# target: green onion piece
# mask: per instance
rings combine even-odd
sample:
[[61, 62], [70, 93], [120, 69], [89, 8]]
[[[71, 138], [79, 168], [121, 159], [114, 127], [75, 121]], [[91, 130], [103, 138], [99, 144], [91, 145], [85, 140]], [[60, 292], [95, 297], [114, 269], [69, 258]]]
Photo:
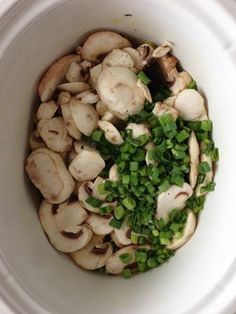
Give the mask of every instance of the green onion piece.
[[86, 203], [87, 203], [94, 208], [100, 207], [101, 206], [103, 202], [91, 196], [90, 196], [86, 199]]
[[199, 166], [199, 172], [200, 174], [204, 174], [208, 173], [211, 169], [210, 164], [209, 166], [208, 162], [204, 161], [200, 163]]
[[184, 183], [184, 178], [178, 175], [173, 175], [170, 180], [170, 182], [180, 187], [182, 187]]
[[164, 132], [169, 132], [176, 129], [177, 127], [175, 122], [171, 115], [168, 112], [167, 114], [163, 114], [159, 117], [159, 121], [161, 125], [163, 128]]
[[166, 151], [167, 147], [166, 146], [166, 142], [164, 139], [160, 145], [156, 145], [158, 146], [156, 147], [158, 151], [162, 153]]
[[188, 132], [185, 130], [181, 130], [176, 136], [177, 141], [180, 143], [181, 143], [186, 140], [189, 136], [189, 132]]
[[176, 130], [172, 130], [172, 131], [166, 133], [166, 135], [169, 139], [173, 139], [178, 133]]
[[125, 264], [129, 264], [132, 260], [133, 259], [132, 255], [128, 253], [124, 253], [124, 254], [119, 255], [119, 259]]
[[150, 204], [156, 203], [155, 202], [152, 196], [151, 195], [147, 195], [146, 197], [146, 201]]
[[128, 279], [132, 277], [133, 276], [131, 270], [129, 269], [124, 269], [122, 273], [123, 278]]
[[180, 151], [175, 149], [171, 149], [171, 151], [175, 159], [184, 159], [185, 157], [185, 152], [184, 151]]
[[146, 263], [137, 263], [139, 272], [143, 272], [147, 271], [147, 267]]
[[174, 148], [179, 151], [187, 151], [185, 150], [189, 147], [185, 144], [176, 144]]
[[135, 154], [133, 154], [132, 159], [132, 160], [140, 162], [145, 160], [145, 152], [142, 150], [137, 150]]
[[138, 171], [139, 167], [139, 163], [134, 161], [130, 162], [130, 170], [133, 171]]
[[128, 175], [124, 175], [126, 174], [122, 175], [122, 184], [129, 184], [130, 178], [130, 176]]
[[145, 134], [141, 135], [137, 138], [137, 140], [139, 144], [139, 146], [143, 146], [147, 144], [149, 140], [149, 136]]
[[117, 166], [118, 166], [118, 170], [121, 172], [123, 172], [126, 167], [126, 162], [124, 161], [120, 161], [122, 162], [119, 162]]
[[138, 244], [138, 235], [132, 231], [131, 234], [131, 242], [134, 244]]
[[130, 185], [135, 187], [136, 186], [138, 185], [139, 179], [138, 181], [138, 176], [134, 174], [131, 174], [130, 177]]
[[195, 80], [192, 80], [187, 86], [188, 89], [193, 89], [197, 90], [197, 84]]
[[161, 127], [157, 127], [153, 129], [152, 130], [154, 137], [155, 138], [159, 138], [163, 133], [163, 128]]
[[91, 139], [96, 142], [100, 142], [103, 134], [103, 132], [104, 131], [100, 130], [96, 129], [98, 130], [94, 130], [91, 135]]
[[112, 194], [110, 194], [106, 196], [106, 200], [109, 202], [112, 202], [114, 197]]
[[202, 193], [214, 191], [215, 187], [216, 184], [214, 182], [210, 182], [205, 185], [206, 186], [201, 187], [200, 192]]
[[144, 263], [147, 259], [147, 250], [142, 248], [140, 249], [138, 249], [135, 253], [135, 261], [140, 263]]
[[139, 72], [137, 76], [141, 81], [144, 85], [147, 85], [151, 83], [152, 82], [150, 78], [142, 71], [140, 72]]
[[122, 203], [127, 209], [131, 210], [135, 208], [136, 204], [136, 202], [134, 198], [130, 197], [126, 197], [122, 202]]
[[201, 128], [203, 131], [208, 132], [212, 130], [212, 121], [210, 120], [205, 120], [201, 121]]
[[115, 218], [119, 220], [123, 218], [125, 214], [125, 210], [124, 210], [123, 206], [120, 205], [118, 206], [114, 209], [114, 214]]
[[101, 215], [105, 215], [111, 213], [113, 211], [113, 207], [111, 206], [104, 206], [99, 208], [99, 212]]
[[219, 152], [218, 148], [214, 148], [212, 152], [210, 154], [212, 161], [216, 162], [217, 161], [219, 160]]
[[151, 268], [157, 267], [158, 264], [155, 258], [149, 258], [147, 262], [148, 267]]
[[98, 186], [98, 192], [101, 194], [106, 194], [105, 183], [100, 183]]
[[143, 245], [147, 243], [147, 240], [145, 236], [139, 236], [138, 240], [138, 244], [139, 244]]
[[147, 167], [145, 166], [139, 170], [141, 171], [139, 172], [140, 176], [144, 177], [147, 176]]
[[170, 186], [170, 182], [169, 184], [168, 180], [165, 179], [159, 187], [159, 192], [162, 193], [168, 190]]
[[122, 221], [120, 221], [116, 219], [112, 219], [109, 224], [111, 226], [116, 229], [120, 229], [122, 225]]
[[152, 230], [152, 234], [155, 238], [156, 237], [159, 235], [159, 231], [157, 229], [153, 229], [155, 230]]

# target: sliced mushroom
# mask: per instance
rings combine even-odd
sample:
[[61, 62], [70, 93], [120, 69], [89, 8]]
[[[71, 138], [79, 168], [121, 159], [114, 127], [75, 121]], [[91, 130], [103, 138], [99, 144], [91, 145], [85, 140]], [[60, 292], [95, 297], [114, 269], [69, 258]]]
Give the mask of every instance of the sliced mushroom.
[[41, 137], [40, 136], [39, 132], [36, 130], [35, 130], [31, 133], [29, 141], [31, 149], [33, 150], [44, 147], [46, 146]]
[[77, 127], [73, 119], [70, 107], [70, 103], [71, 97], [69, 93], [67, 92], [62, 92], [59, 94], [58, 101], [59, 105], [60, 105], [64, 121], [65, 125], [66, 128], [70, 136], [77, 140], [80, 140], [81, 136], [81, 133]]
[[132, 132], [132, 136], [135, 140], [136, 139], [140, 136], [142, 135], [146, 135], [148, 136], [150, 135], [150, 131], [147, 125], [146, 124], [138, 123], [140, 124], [134, 123], [129, 123], [126, 128], [126, 130], [131, 130]]
[[51, 65], [45, 73], [42, 78], [39, 84], [39, 92], [40, 98], [42, 102], [49, 101], [52, 97], [58, 85], [62, 82], [65, 77], [67, 72], [70, 65], [73, 61], [80, 61], [81, 57], [79, 55], [75, 55], [71, 54], [73, 55], [67, 55], [61, 58]]
[[111, 215], [108, 217], [104, 217], [100, 215], [94, 214], [90, 214], [86, 221], [86, 222], [91, 228], [94, 233], [100, 235], [105, 235], [110, 234], [113, 230], [114, 228], [109, 225], [110, 221], [112, 220], [113, 216]]
[[69, 93], [73, 95], [75, 95], [82, 92], [89, 90], [91, 88], [89, 84], [84, 82], [68, 82], [70, 83], [65, 83], [58, 85], [58, 89]]
[[91, 151], [95, 151], [95, 149], [85, 141], [82, 140], [78, 142], [75, 141], [74, 144], [75, 152], [76, 150], [77, 154], [81, 153], [84, 150]]
[[98, 79], [102, 71], [102, 67], [103, 68], [101, 63], [95, 66], [90, 69], [90, 80], [91, 84], [95, 90], [97, 87], [97, 85]]
[[[52, 205], [46, 201], [43, 201], [40, 207], [39, 212], [39, 216], [41, 224], [51, 243], [57, 250], [68, 253], [76, 251], [82, 248], [89, 242], [92, 237], [92, 231], [85, 225], [75, 225], [73, 220], [69, 222], [72, 223], [68, 229], [64, 230], [59, 230], [55, 217], [58, 214], [54, 214], [53, 209], [53, 205]], [[65, 211], [65, 206], [64, 208], [62, 211]], [[75, 218], [75, 211], [73, 215]], [[78, 219], [78, 215], [76, 218]]]
[[103, 116], [102, 115], [101, 121], [105, 121], [109, 122], [114, 125], [119, 123], [120, 121], [121, 120], [117, 118], [114, 114], [109, 111], [106, 111]]
[[180, 116], [181, 117], [186, 121], [191, 121], [200, 119], [202, 115], [206, 113], [206, 109], [204, 104], [204, 100], [200, 93], [197, 91], [193, 89], [185, 89], [177, 95], [175, 102], [175, 107], [178, 111]]
[[127, 246], [131, 244], [132, 244], [131, 239], [131, 228], [128, 226], [126, 221], [124, 221], [120, 229], [114, 229], [113, 234], [114, 232], [114, 240], [115, 244], [119, 247]]
[[159, 58], [163, 57], [171, 50], [172, 46], [173, 45], [169, 42], [167, 41], [165, 42], [161, 45], [154, 49], [152, 55], [155, 58]]
[[64, 201], [69, 198], [74, 188], [74, 182], [70, 174], [67, 170], [63, 161], [60, 155], [55, 153], [50, 150], [46, 148], [40, 148], [32, 152], [27, 159], [26, 170], [30, 178], [33, 183], [40, 191], [44, 198], [48, 200], [51, 203], [60, 203]]
[[118, 167], [116, 164], [113, 164], [109, 171], [109, 180], [112, 181], [117, 181], [119, 180]]
[[99, 213], [99, 208], [96, 208], [89, 205], [86, 201], [92, 194], [92, 189], [89, 185], [89, 182], [84, 182], [79, 186], [78, 193], [78, 198], [81, 203], [83, 207], [91, 212], [95, 213]]
[[116, 48], [122, 48], [131, 46], [131, 45], [130, 41], [117, 33], [110, 31], [100, 31], [92, 34], [87, 38], [82, 47], [82, 55], [83, 59], [90, 60], [88, 61], [98, 62], [100, 56], [107, 54]]
[[104, 117], [103, 116], [108, 110], [107, 104], [106, 106], [102, 101], [100, 101], [96, 103], [96, 110], [100, 117]]
[[140, 56], [142, 61], [140, 62], [145, 66], [146, 66], [152, 58], [153, 48], [152, 46], [146, 43], [145, 43], [141, 45], [137, 48], [137, 50]]
[[194, 188], [196, 184], [198, 175], [199, 157], [200, 150], [199, 149], [199, 145], [196, 137], [194, 131], [192, 131], [188, 141], [188, 145], [190, 160], [190, 165], [189, 182], [192, 188]]
[[176, 209], [182, 209], [185, 207], [185, 203], [188, 198], [192, 196], [193, 192], [193, 190], [189, 184], [184, 182], [183, 187], [179, 187], [175, 185], [171, 186], [167, 191], [160, 194], [157, 198], [157, 203], [156, 218], [158, 219], [162, 218], [167, 221], [168, 220], [168, 216], [171, 210]]
[[107, 259], [112, 255], [113, 251], [111, 244], [107, 242], [103, 244], [103, 236], [93, 235], [92, 240], [87, 244], [88, 245], [81, 250], [80, 250], [71, 254], [72, 258], [75, 262], [77, 264], [81, 267], [87, 270], [93, 270], [98, 269], [102, 267], [106, 264]]
[[94, 182], [93, 184], [92, 195], [94, 197], [97, 199], [102, 200], [100, 201], [105, 201], [106, 199], [107, 193], [102, 193], [102, 195], [99, 191], [99, 186], [100, 184], [104, 184], [106, 180], [98, 176]]
[[175, 250], [179, 248], [189, 241], [193, 234], [196, 228], [197, 220], [195, 214], [191, 211], [189, 209], [188, 213], [187, 220], [184, 228], [182, 237], [177, 239], [177, 238], [172, 240], [172, 241], [168, 246], [167, 244], [167, 248], [171, 250]]
[[37, 125], [38, 131], [41, 137], [46, 144], [49, 148], [56, 152], [64, 152], [70, 149], [73, 140], [72, 139], [68, 134], [65, 125], [64, 121], [62, 117], [54, 117], [56, 118], [48, 119], [41, 119]]
[[93, 92], [89, 90], [81, 92], [77, 96], [76, 94], [76, 99], [77, 99], [81, 102], [87, 104], [94, 104], [98, 102], [99, 100], [99, 99], [98, 95]]
[[99, 95], [103, 103], [107, 105], [110, 111], [120, 119], [126, 119], [128, 116], [136, 114], [143, 109], [144, 105], [145, 97], [141, 89], [137, 85], [137, 78], [135, 74], [129, 69], [124, 67], [119, 67], [117, 66], [104, 69], [99, 77], [97, 89]]
[[180, 92], [187, 88], [187, 85], [191, 83], [192, 79], [189, 73], [185, 71], [181, 71], [183, 72], [176, 73], [174, 83], [171, 87], [170, 85], [170, 90], [171, 90], [173, 95], [177, 95]]
[[90, 180], [96, 178], [99, 174], [104, 168], [105, 167], [105, 163], [101, 156], [96, 152], [94, 151], [89, 151], [83, 150], [80, 154], [79, 153], [71, 163], [69, 167], [69, 170], [71, 174], [75, 179], [79, 181], [83, 181]]
[[174, 108], [165, 104], [163, 104], [160, 102], [156, 102], [154, 108], [152, 112], [155, 116], [159, 117], [164, 114], [170, 114], [174, 120], [176, 120], [178, 116], [178, 111]]
[[136, 49], [129, 47], [125, 47], [127, 48], [123, 48], [123, 51], [127, 52], [130, 56], [132, 59], [134, 63], [134, 67], [133, 71], [138, 72], [136, 71], [140, 71], [144, 68], [145, 64], [142, 63], [142, 58], [138, 51]]
[[144, 94], [145, 97], [149, 103], [152, 103], [152, 97], [149, 89], [147, 85], [146, 87], [145, 83], [144, 85], [140, 79], [138, 79], [137, 84], [137, 86], [141, 89]]
[[104, 59], [102, 63], [103, 67], [120, 66], [126, 67], [132, 69], [134, 66], [134, 62], [130, 55], [126, 52], [120, 49], [113, 49]]
[[98, 121], [98, 115], [96, 111], [93, 106], [89, 104], [85, 104], [74, 98], [72, 98], [70, 102], [70, 106], [73, 118], [77, 127], [80, 131], [82, 133], [87, 136], [90, 136], [92, 132], [96, 129]]
[[66, 78], [68, 82], [85, 82], [88, 78], [88, 73], [84, 72], [82, 66], [76, 62], [72, 62], [66, 74]]
[[36, 118], [37, 120], [44, 119], [51, 119], [54, 115], [58, 109], [58, 107], [55, 101], [47, 101], [49, 102], [45, 102], [41, 103], [38, 109], [36, 114]]
[[161, 69], [166, 81], [171, 83], [172, 82], [174, 81], [176, 76], [178, 73], [176, 66], [178, 62], [177, 58], [168, 54], [163, 57], [157, 59], [159, 65]]
[[171, 96], [167, 98], [163, 101], [163, 104], [173, 107], [174, 107], [175, 102], [176, 98], [176, 96]]
[[110, 122], [106, 121], [99, 121], [98, 123], [98, 127], [102, 130], [104, 131], [105, 139], [106, 137], [107, 141], [115, 145], [121, 145], [124, 141], [119, 132]]

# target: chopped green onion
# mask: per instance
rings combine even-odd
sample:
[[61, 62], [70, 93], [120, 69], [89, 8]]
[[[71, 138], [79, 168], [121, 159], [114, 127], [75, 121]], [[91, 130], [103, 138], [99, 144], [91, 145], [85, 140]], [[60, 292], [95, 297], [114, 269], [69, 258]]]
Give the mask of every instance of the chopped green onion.
[[103, 202], [91, 196], [90, 196], [86, 199], [86, 203], [93, 207], [94, 208], [100, 207], [101, 206]]
[[116, 219], [112, 219], [109, 224], [110, 226], [116, 229], [120, 229], [122, 225], [122, 221], [120, 221]]
[[184, 178], [178, 175], [173, 175], [170, 180], [170, 182], [180, 187], [182, 187], [184, 183], [185, 179], [184, 181]]
[[111, 206], [104, 206], [99, 208], [99, 212], [101, 215], [105, 215], [111, 213], [113, 211], [113, 207]]
[[147, 262], [148, 267], [151, 268], [157, 267], [158, 263], [157, 263], [156, 259], [153, 258], [149, 258]]
[[140, 263], [144, 263], [147, 259], [147, 250], [142, 248], [138, 249], [135, 253], [135, 261]]
[[152, 230], [152, 235], [155, 237], [159, 236], [159, 231], [157, 229], [153, 229], [155, 230]]
[[199, 173], [201, 174], [205, 174], [209, 172], [211, 169], [211, 168], [207, 161], [204, 161], [200, 163], [198, 169], [199, 169]]
[[128, 279], [132, 277], [133, 276], [131, 270], [129, 269], [124, 269], [122, 273], [123, 278]]
[[144, 85], [147, 85], [151, 83], [152, 82], [150, 78], [145, 74], [146, 73], [142, 71], [140, 72], [139, 72], [137, 76]]
[[163, 133], [163, 128], [161, 127], [157, 127], [153, 129], [152, 130], [152, 131], [154, 135], [155, 138], [159, 138]]
[[146, 263], [137, 263], [139, 272], [143, 272], [147, 271], [147, 267]]
[[172, 131], [166, 133], [166, 135], [169, 139], [173, 139], [177, 134], [177, 131], [176, 130], [172, 130]]
[[130, 176], [128, 175], [124, 175], [126, 174], [122, 175], [122, 184], [129, 184], [130, 178]]
[[180, 151], [175, 149], [171, 149], [171, 151], [175, 159], [184, 159], [186, 154], [185, 153], [184, 151]]
[[212, 161], [216, 162], [217, 161], [219, 160], [219, 153], [218, 148], [214, 148], [212, 152], [210, 154]]
[[112, 194], [110, 194], [106, 196], [106, 200], [109, 202], [112, 202], [114, 197]]
[[197, 84], [195, 80], [192, 80], [187, 86], [188, 89], [193, 89], [197, 90]]
[[187, 131], [183, 129], [183, 130], [180, 131], [176, 136], [176, 138], [179, 143], [181, 143], [186, 140], [189, 136], [189, 132], [187, 132]]
[[201, 129], [206, 132], [207, 132], [212, 130], [212, 121], [210, 120], [205, 120], [201, 121]]
[[147, 167], [145, 166], [142, 168], [141, 168], [140, 172], [140, 176], [143, 176], [141, 177], [147, 176]]
[[103, 132], [104, 131], [100, 130], [97, 129], [96, 131], [95, 129], [91, 135], [91, 139], [96, 142], [100, 142], [103, 134]]
[[122, 202], [122, 203], [127, 209], [131, 210], [135, 208], [136, 204], [136, 202], [134, 198], [130, 197], [126, 197]]
[[202, 193], [214, 191], [215, 187], [216, 184], [214, 182], [210, 182], [205, 185], [206, 186], [201, 187], [200, 192]]
[[98, 186], [98, 192], [101, 194], [106, 194], [105, 184], [104, 183], [100, 183]]
[[149, 139], [149, 136], [145, 134], [141, 135], [137, 138], [138, 144], [139, 142], [139, 146], [143, 146], [147, 144]]
[[164, 132], [168, 132], [176, 129], [177, 127], [175, 122], [171, 115], [168, 113], [166, 114], [162, 114], [159, 118], [160, 123], [163, 128]]
[[137, 175], [133, 174], [131, 174], [130, 177], [130, 185], [133, 186], [137, 186], [139, 181]]
[[139, 163], [134, 161], [130, 162], [130, 170], [133, 171], [138, 171], [139, 167]]
[[129, 264], [132, 260], [133, 258], [131, 254], [127, 253], [122, 253], [124, 254], [119, 255], [119, 259], [125, 264]]
[[119, 220], [123, 218], [125, 214], [125, 210], [124, 210], [123, 206], [120, 205], [118, 206], [114, 209], [114, 214], [115, 218]]
[[135, 233], [131, 232], [131, 242], [134, 244], [138, 244], [138, 235]]
[[161, 193], [165, 192], [169, 189], [170, 185], [170, 182], [169, 184], [168, 180], [165, 179], [159, 187], [159, 192]]

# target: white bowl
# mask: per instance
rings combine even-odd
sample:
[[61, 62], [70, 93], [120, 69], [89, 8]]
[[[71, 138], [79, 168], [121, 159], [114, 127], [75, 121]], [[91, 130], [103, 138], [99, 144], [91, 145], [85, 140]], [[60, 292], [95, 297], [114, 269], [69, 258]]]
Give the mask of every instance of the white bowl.
[[[133, 0], [69, 0], [57, 0], [17, 1], [11, 0], [0, 2], [0, 114], [0, 141], [1, 145], [0, 162], [1, 183], [0, 192], [1, 207], [0, 230], [0, 296], [8, 310], [0, 313], [72, 313], [147, 314], [210, 313], [232, 313], [236, 307], [236, 233], [235, 182], [236, 172], [235, 161], [236, 107], [235, 102], [236, 80], [236, 62], [235, 37], [236, 24], [233, 18], [233, 4], [221, 5], [219, 1]], [[159, 268], [128, 280], [97, 275], [77, 268], [66, 256], [55, 251], [48, 242], [39, 224], [36, 203], [33, 198], [29, 182], [24, 173], [24, 163], [28, 148], [27, 139], [31, 125], [30, 118], [35, 108], [35, 99], [37, 84], [42, 73], [53, 60], [74, 48], [86, 32], [101, 28], [117, 30], [138, 38], [161, 42], [167, 39], [174, 43], [174, 53], [183, 62], [183, 66], [188, 69], [207, 98], [210, 116], [214, 122], [214, 139], [220, 150], [220, 160], [216, 176], [216, 191], [209, 195], [196, 232], [191, 241], [183, 248], [166, 264]]]

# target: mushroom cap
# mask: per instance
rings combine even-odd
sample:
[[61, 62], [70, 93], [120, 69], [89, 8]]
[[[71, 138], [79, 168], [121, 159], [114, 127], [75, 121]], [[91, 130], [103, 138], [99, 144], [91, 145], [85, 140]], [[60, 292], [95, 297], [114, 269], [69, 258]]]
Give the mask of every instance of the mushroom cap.
[[97, 88], [98, 93], [103, 103], [107, 105], [109, 110], [120, 119], [126, 119], [128, 116], [136, 114], [143, 109], [144, 105], [145, 97], [141, 89], [137, 85], [138, 80], [136, 76], [130, 69], [123, 67], [116, 66], [118, 67], [106, 67], [99, 76]]
[[178, 111], [180, 116], [181, 117], [186, 121], [190, 121], [199, 119], [206, 111], [204, 103], [204, 99], [199, 92], [193, 89], [185, 89], [177, 95], [175, 102], [175, 107]]
[[171, 50], [172, 46], [173, 45], [169, 42], [167, 41], [165, 42], [161, 45], [154, 49], [152, 55], [154, 58], [158, 58], [163, 57]]
[[81, 102], [85, 104], [94, 104], [98, 102], [99, 100], [99, 99], [98, 95], [91, 91], [91, 90], [88, 90], [84, 91], [76, 95], [76, 99], [77, 99]]
[[104, 131], [105, 139], [106, 137], [107, 141], [115, 145], [121, 145], [124, 141], [119, 132], [114, 125], [107, 121], [100, 121], [102, 120], [98, 121], [98, 127], [102, 130]]
[[94, 235], [93, 236], [90, 242], [81, 250], [72, 253], [71, 256], [75, 263], [81, 267], [87, 270], [94, 270], [103, 267], [106, 263], [107, 259], [112, 255], [113, 251], [111, 244], [107, 242], [105, 243], [102, 242], [103, 238], [102, 236]]
[[196, 184], [198, 175], [199, 157], [200, 151], [198, 142], [196, 137], [194, 131], [192, 131], [188, 141], [188, 145], [190, 160], [190, 166], [189, 181], [192, 188], [194, 188]]
[[37, 120], [44, 119], [49, 119], [53, 118], [54, 115], [58, 109], [58, 107], [55, 101], [50, 101], [46, 102], [42, 102], [38, 108], [36, 115]]
[[110, 169], [109, 172], [109, 180], [112, 181], [117, 181], [119, 180], [118, 167], [116, 164], [113, 164]]
[[145, 64], [142, 63], [142, 58], [138, 51], [135, 49], [131, 47], [130, 47], [123, 48], [123, 51], [127, 52], [130, 56], [132, 59], [134, 63], [134, 68], [137, 70], [135, 71], [140, 71], [144, 68]]
[[87, 80], [88, 76], [88, 74], [84, 71], [81, 70], [83, 69], [82, 66], [78, 63], [76, 62], [72, 62], [70, 65], [66, 74], [66, 78], [68, 82], [85, 82]]
[[72, 116], [77, 127], [80, 131], [82, 133], [87, 136], [90, 136], [92, 132], [96, 129], [98, 121], [98, 115], [96, 111], [92, 105], [90, 104], [85, 104], [78, 100], [74, 98], [72, 98], [70, 102], [70, 107], [72, 114]]
[[102, 200], [100, 201], [105, 201], [106, 199], [107, 193], [105, 193], [101, 194], [99, 191], [99, 185], [105, 183], [106, 180], [98, 176], [94, 182], [93, 184], [92, 195], [94, 197], [97, 199]]
[[157, 203], [156, 218], [158, 219], [162, 218], [167, 221], [168, 220], [168, 216], [171, 210], [174, 209], [182, 209], [185, 207], [185, 203], [188, 198], [192, 196], [193, 192], [193, 190], [189, 184], [188, 183], [184, 183], [182, 188], [176, 185], [171, 186], [167, 191], [160, 194], [157, 198]]
[[87, 200], [90, 195], [91, 197], [92, 191], [92, 187], [89, 186], [89, 182], [84, 182], [79, 186], [78, 193], [78, 198], [84, 208], [91, 212], [95, 213], [99, 213], [99, 208], [96, 208], [89, 205], [86, 201]]
[[54, 203], [56, 204], [64, 202], [65, 200], [69, 198], [74, 189], [75, 184], [70, 174], [66, 168], [63, 160], [59, 154], [57, 154], [46, 148], [41, 148], [36, 150], [35, 150], [28, 156], [26, 164], [26, 171], [34, 185], [39, 189], [44, 198], [48, 200], [50, 203]]
[[[77, 207], [73, 207], [73, 212], [71, 209], [70, 212], [75, 220], [73, 219], [70, 220], [67, 213], [62, 212], [67, 211], [67, 207], [65, 206], [60, 209], [60, 215], [61, 215], [67, 218], [66, 228], [60, 229], [61, 226], [63, 227], [63, 220], [59, 217], [58, 220], [62, 224], [58, 226], [56, 218], [57, 214], [58, 213], [54, 213], [53, 205], [44, 200], [41, 205], [39, 211], [39, 216], [41, 224], [51, 243], [57, 250], [68, 253], [73, 252], [80, 249], [86, 245], [90, 240], [92, 236], [92, 231], [85, 225], [76, 225], [76, 222], [83, 221], [84, 213]], [[78, 211], [76, 214], [76, 210]]]
[[126, 67], [131, 69], [134, 68], [134, 62], [130, 55], [126, 52], [120, 49], [113, 49], [104, 59], [102, 63], [103, 67], [120, 66]]
[[129, 40], [115, 32], [109, 31], [100, 31], [92, 34], [87, 38], [82, 47], [82, 52], [81, 50], [82, 57], [83, 59], [95, 62], [98, 62], [100, 56], [107, 54], [116, 48], [122, 48], [131, 46], [131, 44]]
[[147, 125], [146, 124], [138, 123], [140, 124], [134, 123], [129, 123], [126, 128], [126, 130], [132, 130], [132, 136], [135, 140], [136, 139], [140, 136], [143, 135], [147, 135], [149, 136], [151, 134], [149, 129]]
[[41, 137], [40, 136], [39, 132], [36, 130], [34, 130], [30, 135], [29, 141], [31, 150], [33, 150], [44, 147], [46, 146]]
[[56, 118], [48, 119], [41, 119], [38, 123], [37, 128], [40, 135], [43, 140], [49, 148], [56, 152], [64, 152], [69, 150], [71, 146], [73, 141], [71, 137], [68, 135], [63, 118], [61, 117], [54, 117]]
[[115, 241], [114, 242], [119, 245], [117, 246], [120, 247], [127, 246], [131, 244], [131, 228], [127, 225], [126, 221], [124, 221], [120, 229], [114, 229], [113, 234], [114, 232], [114, 237]]
[[81, 57], [80, 56], [75, 54], [70, 54], [72, 55], [67, 55], [59, 59], [54, 63], [50, 66], [41, 79], [38, 89], [40, 98], [42, 102], [49, 101], [52, 97], [57, 87], [63, 80], [70, 65], [73, 61], [80, 61]]
[[189, 241], [193, 234], [196, 228], [197, 222], [196, 216], [195, 215], [192, 211], [188, 210], [188, 214], [187, 219], [185, 226], [183, 230], [183, 234], [181, 238], [177, 239], [173, 239], [171, 243], [168, 246], [167, 244], [167, 248], [171, 250], [175, 250], [179, 248]]
[[103, 67], [101, 63], [95, 66], [90, 69], [90, 82], [94, 89], [98, 88], [97, 87], [97, 85], [98, 79], [102, 71]]
[[155, 116], [159, 117], [164, 114], [170, 114], [174, 120], [176, 120], [178, 116], [178, 111], [174, 108], [165, 104], [159, 103], [161, 102], [156, 102], [154, 108], [152, 112]]
[[113, 217], [112, 215], [109, 217], [103, 217], [103, 216], [91, 213], [87, 219], [86, 222], [91, 228], [94, 233], [100, 235], [106, 235], [111, 233], [114, 229], [114, 228], [109, 225], [109, 224]]
[[84, 82], [68, 82], [70, 83], [65, 83], [58, 85], [58, 89], [63, 91], [68, 92], [73, 95], [75, 95], [84, 91], [86, 91], [90, 89], [91, 88], [89, 84]]
[[76, 180], [81, 181], [85, 181], [90, 180], [96, 178], [99, 174], [105, 167], [105, 163], [101, 156], [97, 152], [93, 151], [89, 151], [83, 150], [81, 153], [76, 156], [69, 166], [69, 170], [71, 174]]
[[139, 78], [138, 80], [137, 82], [137, 86], [141, 89], [144, 94], [145, 97], [149, 103], [152, 103], [152, 97], [149, 89], [148, 86], [143, 83], [142, 82]]

